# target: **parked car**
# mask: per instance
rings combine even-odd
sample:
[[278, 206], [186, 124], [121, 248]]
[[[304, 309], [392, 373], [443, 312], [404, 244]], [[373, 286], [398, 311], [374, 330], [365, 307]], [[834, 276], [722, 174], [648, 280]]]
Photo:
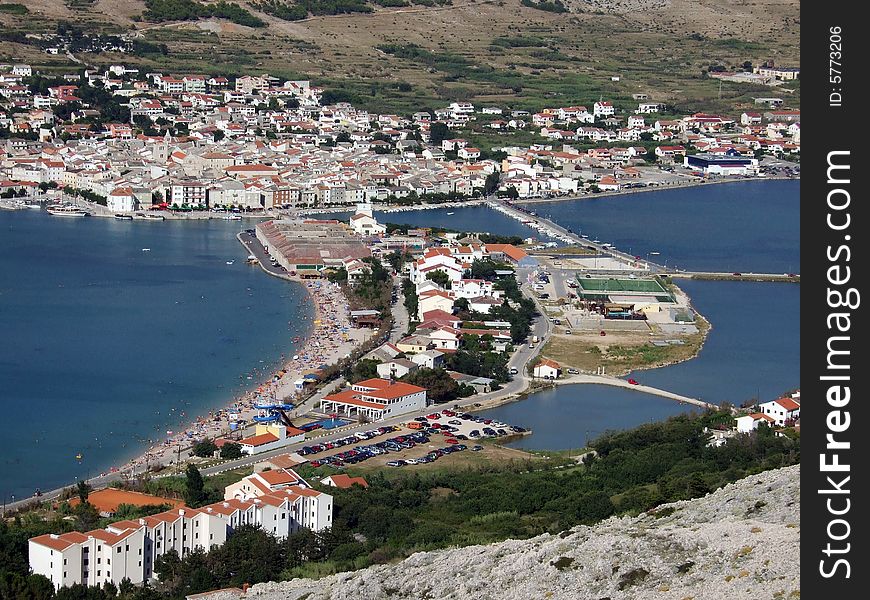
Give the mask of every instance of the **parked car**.
[[481, 445], [476, 445], [471, 448], [472, 451], [480, 451], [484, 449], [485, 448]]

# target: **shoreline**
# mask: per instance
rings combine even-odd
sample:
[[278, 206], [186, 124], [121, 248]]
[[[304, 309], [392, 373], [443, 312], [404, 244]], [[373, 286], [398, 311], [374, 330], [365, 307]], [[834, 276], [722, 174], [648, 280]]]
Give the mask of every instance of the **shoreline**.
[[[241, 432], [255, 424], [252, 419], [259, 412], [253, 405], [263, 401], [281, 401], [296, 404], [297, 394], [294, 383], [305, 374], [335, 364], [365, 340], [358, 339], [360, 330], [351, 327], [347, 303], [339, 285], [324, 280], [305, 281], [287, 276], [280, 279], [303, 286], [313, 306], [313, 312], [310, 316], [311, 327], [305, 336], [299, 336], [299, 346], [293, 348], [293, 355], [284, 359], [271, 377], [246, 392], [192, 420], [170, 438], [157, 443], [124, 464], [118, 471], [132, 475], [148, 471], [151, 467], [175, 465], [179, 448], [186, 452], [196, 440], [215, 439], [232, 434], [229, 415], [236, 414], [239, 421], [245, 421], [245, 425], [235, 431]], [[273, 275], [263, 268], [266, 274]]]
[[616, 191], [605, 191], [577, 196], [566, 197], [517, 199], [511, 201], [515, 204], [537, 204], [595, 199], [605, 197], [626, 196], [636, 194], [715, 185], [737, 183], [773, 181], [800, 181], [801, 177], [775, 176], [767, 177], [750, 177], [735, 179], [726, 179], [687, 181], [682, 183], [653, 186], [649, 186], [641, 188], [624, 189]]
[[[511, 201], [514, 204], [538, 204], [564, 202], [632, 195], [635, 194], [734, 183], [773, 181], [800, 181], [800, 176], [775, 175], [763, 177], [722, 178], [713, 180], [699, 179], [661, 185], [577, 195], [561, 196], [549, 198], [517, 198]], [[230, 220], [238, 219], [224, 219], [221, 212], [207, 211], [194, 211], [187, 213], [180, 213], [169, 210], [154, 211], [143, 209], [129, 214], [133, 221], [157, 221], [159, 216], [163, 221]], [[389, 213], [472, 207], [488, 204], [486, 198], [478, 197], [460, 201], [415, 204], [411, 205], [374, 203], [374, 210]], [[287, 212], [294, 212], [300, 216], [349, 212], [354, 210], [353, 204], [344, 206], [298, 207], [291, 209], [272, 209], [260, 211], [256, 214], [246, 213], [236, 213], [242, 220], [280, 218]], [[91, 211], [90, 216], [113, 219], [116, 215], [105, 206], [89, 202], [76, 197], [72, 203], [83, 206]], [[135, 216], [136, 212], [141, 212], [156, 217], [149, 219]], [[42, 198], [40, 202], [48, 201]]]
[[[702, 337], [701, 341], [694, 353], [686, 358], [653, 365], [643, 365], [625, 370], [620, 370], [617, 374], [598, 376], [591, 373], [581, 373], [577, 376], [569, 375], [562, 379], [554, 381], [546, 381], [533, 378], [523, 373], [523, 379], [526, 385], [520, 391], [501, 397], [497, 396], [480, 400], [481, 407], [473, 407], [473, 412], [494, 409], [515, 402], [521, 401], [534, 394], [553, 389], [561, 385], [616, 385], [613, 381], [618, 380], [634, 371], [644, 371], [658, 369], [688, 362], [698, 357], [706, 343], [713, 326], [709, 320], [695, 309], [697, 317], [705, 324], [705, 328], [701, 329]], [[629, 384], [625, 386], [618, 386], [659, 397], [667, 397], [639, 389]], [[542, 356], [549, 337], [541, 342], [541, 351], [537, 356]], [[575, 377], [586, 377], [587, 381], [571, 381]], [[680, 288], [680, 292], [688, 299], [688, 295]], [[601, 378], [594, 381], [587, 380], [596, 377]], [[669, 398], [682, 404], [682, 400]]]

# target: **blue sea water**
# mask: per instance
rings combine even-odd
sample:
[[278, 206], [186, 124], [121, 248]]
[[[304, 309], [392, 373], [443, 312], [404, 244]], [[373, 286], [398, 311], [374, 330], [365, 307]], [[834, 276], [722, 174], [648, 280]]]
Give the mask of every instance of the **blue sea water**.
[[292, 337], [307, 335], [313, 309], [302, 286], [273, 278], [244, 262], [247, 254], [235, 238], [240, 226], [230, 221], [147, 222], [92, 218], [62, 218], [35, 211], [0, 211], [0, 404], [4, 424], [0, 456], [0, 495], [21, 497], [71, 482], [74, 477], [92, 476], [126, 461], [192, 418], [225, 405], [242, 392], [262, 382], [279, 366], [282, 355], [293, 354]]
[[588, 197], [580, 200], [526, 204], [527, 208], [581, 234], [613, 244], [621, 250], [641, 257], [655, 251], [661, 254], [649, 256], [656, 262], [685, 270], [700, 271], [791, 273], [800, 271], [800, 180], [756, 181], [752, 180], [686, 188], [660, 190], [616, 196]]
[[[799, 232], [800, 181], [753, 181], [567, 202], [529, 205], [540, 215], [550, 217], [558, 223], [641, 255], [652, 249], [662, 252], [658, 262], [668, 260], [684, 269], [720, 271], [799, 272], [800, 243]], [[676, 283], [691, 297], [694, 306], [713, 326], [699, 355], [688, 362], [629, 374], [641, 383], [717, 404], [727, 402], [738, 405], [753, 398], [769, 400], [800, 385], [800, 288], [799, 284], [680, 280]], [[578, 448], [586, 438], [586, 431], [602, 432], [608, 429], [625, 429], [688, 409], [676, 402], [633, 391], [603, 386], [570, 385], [533, 395], [519, 403], [507, 405], [485, 412], [490, 417], [532, 428], [535, 433], [509, 445], [522, 448], [549, 449]]]
[[[244, 263], [245, 251], [235, 238], [239, 225], [228, 221], [132, 222], [93, 218], [65, 219], [31, 211], [0, 211], [0, 398], [5, 428], [0, 445], [0, 496], [27, 496], [37, 487], [49, 489], [120, 464], [192, 417], [220, 405], [267, 377], [278, 365], [282, 354], [292, 354], [292, 337], [306, 335], [312, 311], [303, 288], [270, 277]], [[638, 254], [654, 250], [684, 269], [799, 272], [799, 181], [772, 181], [729, 184], [533, 205], [538, 214]], [[700, 357], [679, 365], [633, 375], [644, 383], [711, 401], [740, 402], [756, 394], [766, 399], [799, 384], [800, 306], [798, 285], [733, 282], [681, 281], [698, 309], [714, 326]], [[533, 427], [535, 433], [518, 442], [519, 446], [552, 449], [583, 445], [583, 436], [612, 428], [626, 428], [684, 410], [679, 404], [631, 391], [595, 386], [565, 386], [490, 412], [509, 422]], [[485, 206], [376, 215], [382, 221], [527, 236], [535, 231]]]
[[[752, 398], [770, 400], [791, 389], [800, 387], [800, 289], [798, 284], [738, 282], [681, 281], [680, 286], [691, 296], [694, 306], [714, 325], [700, 353], [692, 360], [663, 368], [633, 372], [628, 375], [643, 384], [717, 404], [728, 402], [738, 405]], [[589, 430], [591, 439], [610, 429], [625, 429], [694, 409], [675, 401], [644, 393], [601, 385], [565, 385], [485, 412], [486, 416], [532, 429], [532, 434], [508, 445], [514, 447], [536, 449], [562, 449], [583, 447]]]

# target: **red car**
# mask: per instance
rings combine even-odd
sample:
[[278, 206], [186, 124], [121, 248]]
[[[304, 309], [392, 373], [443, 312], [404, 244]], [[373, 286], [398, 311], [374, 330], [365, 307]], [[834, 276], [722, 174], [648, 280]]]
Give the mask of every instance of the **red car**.
[[458, 444], [459, 442], [460, 441], [454, 438], [449, 438], [445, 440], [446, 443], [451, 444]]
[[628, 378], [628, 383], [632, 385], [638, 385], [638, 383], [635, 379], [631, 378], [629, 380]]

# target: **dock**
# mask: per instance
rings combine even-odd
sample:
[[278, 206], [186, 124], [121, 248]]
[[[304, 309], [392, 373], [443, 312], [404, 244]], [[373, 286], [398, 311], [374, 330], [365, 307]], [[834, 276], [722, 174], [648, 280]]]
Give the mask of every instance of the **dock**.
[[620, 387], [661, 397], [700, 407], [700, 408], [718, 410], [720, 406], [695, 398], [688, 397], [655, 387], [642, 384], [632, 384], [625, 380], [620, 378], [603, 375], [583, 374], [577, 375], [567, 375], [560, 379], [555, 380], [551, 382], [557, 385], [572, 384], [596, 384]]

